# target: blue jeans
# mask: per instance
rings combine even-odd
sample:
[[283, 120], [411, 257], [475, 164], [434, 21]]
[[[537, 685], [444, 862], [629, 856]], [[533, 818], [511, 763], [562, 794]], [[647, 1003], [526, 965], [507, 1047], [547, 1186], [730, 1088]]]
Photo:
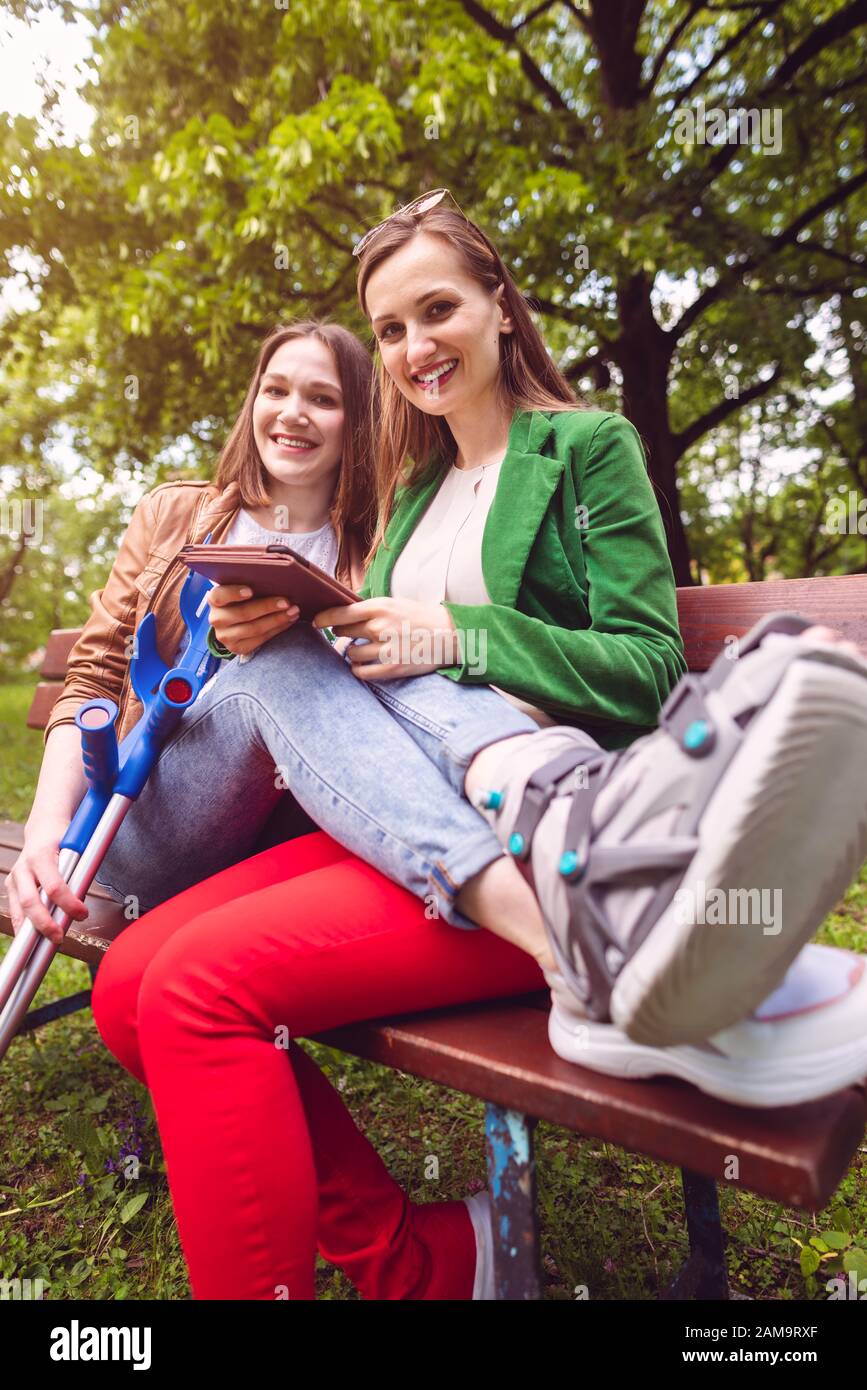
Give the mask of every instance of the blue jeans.
[[140, 914], [254, 852], [257, 837], [288, 791], [314, 822], [347, 848], [422, 899], [432, 898], [441, 917], [457, 927], [476, 927], [453, 904], [462, 886], [504, 852], [489, 824], [462, 794], [465, 771], [477, 751], [501, 739], [538, 729], [536, 723], [487, 686], [463, 686], [436, 672], [378, 683], [360, 681], [322, 633], [301, 622], [261, 646], [248, 663], [227, 662], [211, 687], [188, 709], [163, 748], [142, 793], [129, 810], [98, 871], [97, 882], [119, 899], [134, 895]]

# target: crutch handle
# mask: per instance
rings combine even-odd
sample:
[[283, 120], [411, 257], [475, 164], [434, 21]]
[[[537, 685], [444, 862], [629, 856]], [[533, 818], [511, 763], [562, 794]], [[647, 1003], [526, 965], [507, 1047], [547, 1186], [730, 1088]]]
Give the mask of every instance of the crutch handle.
[[121, 750], [125, 755], [115, 785], [115, 792], [131, 799], [138, 797], [157, 758], [161, 745], [180, 720], [185, 710], [193, 704], [200, 688], [199, 681], [191, 677], [191, 672], [181, 667], [173, 667], [163, 674], [155, 697], [150, 701], [143, 718], [129, 736], [130, 745], [127, 752], [125, 739]]
[[86, 775], [91, 788], [98, 796], [107, 798], [113, 789], [118, 770], [118, 749], [115, 726], [119, 708], [113, 700], [98, 697], [83, 704], [74, 717], [82, 737], [82, 759]]

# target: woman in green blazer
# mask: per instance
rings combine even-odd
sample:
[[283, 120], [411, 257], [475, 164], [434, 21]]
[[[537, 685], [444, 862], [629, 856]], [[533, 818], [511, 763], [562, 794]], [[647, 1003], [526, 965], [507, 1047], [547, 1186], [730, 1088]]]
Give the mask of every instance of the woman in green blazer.
[[[582, 724], [606, 748], [623, 747], [655, 725], [660, 706], [686, 665], [678, 624], [675, 588], [658, 507], [637, 431], [623, 416], [577, 408], [559, 412], [516, 410], [482, 542], [481, 565], [490, 600], [486, 605], [445, 602], [466, 659], [439, 670], [457, 682], [498, 685], [545, 708], [561, 722]], [[395, 563], [442, 481], [442, 469], [434, 467], [428, 479], [404, 490], [368, 571], [361, 596], [388, 596]], [[487, 663], [483, 671], [472, 664], [472, 632], [487, 633]]]

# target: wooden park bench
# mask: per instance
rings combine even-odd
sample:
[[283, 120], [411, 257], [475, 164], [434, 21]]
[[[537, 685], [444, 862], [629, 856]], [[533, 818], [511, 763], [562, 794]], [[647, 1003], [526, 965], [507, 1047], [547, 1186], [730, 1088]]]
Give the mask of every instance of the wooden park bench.
[[[495, 1218], [497, 1297], [512, 1300], [540, 1298], [540, 1265], [533, 1132], [539, 1119], [681, 1167], [690, 1256], [663, 1297], [721, 1299], [729, 1297], [716, 1184], [730, 1179], [732, 1156], [739, 1160], [736, 1185], [786, 1206], [814, 1212], [827, 1204], [861, 1142], [867, 1118], [867, 1085], [851, 1086], [821, 1101], [783, 1109], [747, 1109], [714, 1100], [687, 1084], [671, 1079], [632, 1081], [609, 1078], [561, 1060], [552, 1050], [547, 1039], [548, 991], [514, 998], [350, 1025], [321, 1034], [314, 1040], [485, 1100], [486, 1154]], [[679, 621], [690, 671], [706, 671], [727, 637], [742, 636], [764, 613], [791, 609], [840, 630], [867, 652], [867, 575], [689, 588], [678, 590]], [[97, 888], [88, 895], [89, 919], [68, 930], [62, 952], [88, 963], [92, 976], [114, 936], [128, 924], [118, 906]], [[43, 729], [65, 674], [68, 654], [79, 632], [63, 629], [51, 635], [27, 725]], [[91, 991], [30, 1010], [21, 1032], [88, 1005]], [[0, 879], [2, 883], [22, 844], [22, 826], [0, 822]], [[12, 934], [5, 894], [0, 893], [0, 930]]]

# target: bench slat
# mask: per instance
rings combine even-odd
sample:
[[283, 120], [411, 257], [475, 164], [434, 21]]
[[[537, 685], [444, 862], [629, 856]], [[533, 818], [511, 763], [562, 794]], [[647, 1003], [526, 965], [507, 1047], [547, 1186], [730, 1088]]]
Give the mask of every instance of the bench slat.
[[[689, 670], [697, 672], [707, 670], [729, 636], [743, 636], [764, 614], [782, 609], [797, 611], [817, 622], [839, 629], [849, 639], [857, 642], [867, 656], [867, 574], [677, 588], [678, 617]], [[27, 721], [28, 728], [44, 728], [62, 688], [69, 653], [80, 634], [80, 629], [57, 629], [50, 634], [41, 671], [43, 681], [37, 686]]]
[[677, 588], [678, 617], [689, 669], [696, 672], [706, 670], [723, 647], [727, 636], [742, 636], [761, 618], [770, 612], [782, 610], [798, 612], [814, 621], [840, 630], [846, 638], [856, 642], [867, 656], [867, 575], [858, 575]]
[[81, 633], [82, 629], [55, 629], [50, 633], [40, 673], [47, 680], [58, 679], [62, 681], [65, 677], [68, 660], [71, 650]]
[[825, 1205], [846, 1170], [867, 1123], [867, 1087], [851, 1087], [815, 1103], [775, 1110], [746, 1109], [715, 1100], [685, 1083], [666, 1078], [635, 1082], [604, 1076], [560, 1059], [552, 1052], [547, 1034], [547, 1012], [530, 1006], [523, 1000], [468, 1005], [376, 1023], [355, 1024], [320, 1033], [314, 1040], [573, 1130], [724, 1181], [727, 1163], [734, 1154], [739, 1160], [739, 1186], [784, 1204], [814, 1211]]
[[63, 686], [60, 682], [50, 683], [40, 682], [36, 687], [27, 717], [26, 724], [28, 728], [39, 729], [45, 729], [50, 715], [56, 701], [62, 692]]

